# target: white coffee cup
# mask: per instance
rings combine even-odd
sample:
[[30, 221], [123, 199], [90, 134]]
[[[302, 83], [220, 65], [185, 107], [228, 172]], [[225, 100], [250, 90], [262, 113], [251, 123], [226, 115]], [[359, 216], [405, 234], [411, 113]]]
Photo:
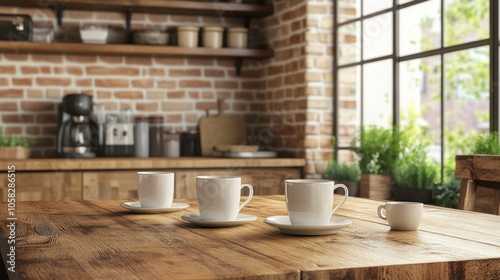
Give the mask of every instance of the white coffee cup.
[[[233, 176], [196, 176], [196, 186], [197, 200], [201, 218], [205, 221], [236, 221], [239, 211], [253, 198], [253, 187], [248, 184], [241, 184], [241, 177]], [[246, 200], [240, 205], [241, 190], [246, 187], [249, 189], [249, 194]]]
[[138, 196], [142, 208], [164, 208], [171, 207], [174, 193], [174, 182], [175, 174], [171, 172], [142, 171], [144, 172], [137, 172]]
[[[346, 186], [342, 184], [335, 185], [334, 181], [318, 179], [294, 179], [290, 180], [285, 180], [285, 193], [288, 215], [292, 225], [309, 226], [316, 226], [327, 225], [333, 214], [336, 210], [346, 202], [348, 195], [348, 190]], [[337, 206], [333, 208], [334, 190], [340, 187], [345, 190], [344, 198]]]
[[387, 221], [392, 230], [417, 230], [419, 226], [423, 213], [423, 203], [417, 202], [387, 201], [384, 205], [380, 205], [377, 210], [378, 216], [382, 219], [387, 220]]

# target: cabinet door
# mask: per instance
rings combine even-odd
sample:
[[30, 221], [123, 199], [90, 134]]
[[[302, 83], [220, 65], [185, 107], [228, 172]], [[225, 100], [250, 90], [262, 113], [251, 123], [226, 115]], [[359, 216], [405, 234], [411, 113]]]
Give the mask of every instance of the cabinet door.
[[82, 197], [87, 200], [94, 199], [132, 199], [137, 198], [137, 177], [135, 171], [105, 171], [101, 172], [83, 172], [83, 190]]
[[[254, 195], [269, 195], [284, 194], [284, 180], [289, 179], [297, 179], [301, 178], [301, 174], [300, 169], [290, 168], [268, 168], [264, 169], [260, 168], [246, 168], [244, 169], [238, 168], [233, 169], [195, 170], [184, 170], [176, 171], [176, 184], [175, 197], [192, 198], [196, 198], [196, 176], [209, 175], [242, 176], [242, 184], [249, 184], [253, 186], [254, 191]], [[243, 195], [246, 195], [248, 191], [244, 188]]]
[[[62, 200], [66, 199], [73, 200], [81, 199], [81, 180], [82, 176], [81, 172], [16, 172], [15, 181], [16, 201], [41, 201]], [[7, 201], [7, 174], [0, 174], [0, 197], [1, 201]]]
[[[175, 185], [174, 198], [196, 198], [196, 176], [203, 175], [211, 175], [242, 176], [242, 183], [251, 184], [254, 188], [254, 195], [261, 195], [284, 194], [284, 179], [301, 178], [300, 168], [269, 168], [265, 169], [257, 168], [253, 169], [249, 168], [237, 168], [233, 169], [213, 169], [191, 170], [184, 169], [180, 170], [173, 170], [175, 173]], [[104, 172], [83, 172], [83, 199], [133, 199], [138, 198], [137, 193], [137, 180], [136, 171], [108, 171]]]

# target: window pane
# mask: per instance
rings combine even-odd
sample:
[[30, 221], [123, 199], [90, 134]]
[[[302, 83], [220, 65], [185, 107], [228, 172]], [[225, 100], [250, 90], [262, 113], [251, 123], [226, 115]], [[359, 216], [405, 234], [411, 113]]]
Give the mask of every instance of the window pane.
[[489, 0], [478, 0], [474, 1], [466, 0], [446, 0], [445, 3], [444, 19], [445, 33], [445, 46], [450, 46], [469, 42], [489, 38]]
[[436, 0], [428, 1], [400, 10], [400, 40], [399, 44], [400, 52], [402, 56], [439, 48], [440, 46], [441, 27], [440, 18], [440, 1]]
[[337, 96], [338, 100], [338, 111], [337, 115], [338, 119], [338, 147], [350, 147], [350, 144], [358, 128], [359, 128], [361, 111], [360, 100], [360, 66], [341, 69], [338, 72], [338, 92]]
[[399, 0], [398, 3], [400, 4], [404, 4], [412, 1], [414, 0]]
[[462, 151], [467, 151], [468, 147], [463, 147], [465, 136], [482, 131], [488, 131], [490, 117], [489, 100], [490, 96], [489, 89], [490, 80], [489, 73], [489, 47], [481, 47], [473, 49], [460, 51], [445, 55], [445, 95], [444, 100], [445, 120], [445, 166], [454, 166], [454, 157]]
[[339, 65], [343, 65], [346, 64], [360, 61], [360, 44], [360, 22], [356, 22], [351, 24], [346, 25], [339, 28], [337, 33], [338, 39], [338, 57]]
[[360, 17], [360, 13], [361, 7], [360, 8], [361, 0], [338, 0], [338, 22], [340, 23], [356, 18]]
[[366, 15], [379, 11], [392, 7], [392, 0], [363, 0], [363, 15]]
[[393, 27], [392, 22], [392, 13], [387, 13], [382, 15], [368, 19], [363, 22], [362, 33], [363, 31], [363, 59], [365, 60], [391, 54], [392, 52], [392, 45], [393, 35], [392, 31]]
[[392, 127], [393, 113], [392, 107], [393, 101], [392, 74], [392, 60], [386, 60], [367, 64], [364, 65], [363, 70], [363, 125], [375, 125], [385, 127]]
[[440, 56], [434, 56], [425, 58], [402, 62], [399, 67], [400, 73], [400, 98], [399, 102], [400, 114], [400, 125], [413, 125], [423, 133], [422, 137], [427, 137], [431, 144], [429, 149], [429, 153], [437, 162], [441, 162], [441, 89], [440, 85], [441, 69], [441, 63]]

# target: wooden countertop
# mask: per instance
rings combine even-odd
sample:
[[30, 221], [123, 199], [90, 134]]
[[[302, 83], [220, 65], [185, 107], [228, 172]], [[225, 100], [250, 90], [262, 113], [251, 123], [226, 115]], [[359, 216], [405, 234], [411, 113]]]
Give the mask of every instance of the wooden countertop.
[[160, 214], [135, 214], [120, 207], [122, 200], [106, 201], [17, 202], [13, 215], [7, 213], [7, 203], [0, 204], [0, 212], [5, 223], [0, 228], [2, 232], [1, 254], [4, 260], [11, 249], [7, 243], [10, 232], [6, 223], [14, 222], [16, 229], [15, 257], [16, 273], [8, 275], [13, 279], [17, 276], [26, 279], [219, 279], [461, 279], [500, 279], [500, 216], [431, 206], [426, 205], [421, 225], [418, 231], [393, 231], [376, 214], [377, 207], [383, 202], [352, 197], [336, 212], [336, 216], [353, 221], [351, 226], [341, 229], [334, 234], [321, 236], [297, 236], [284, 234], [263, 222], [264, 217], [287, 214], [284, 195], [271, 196], [256, 196], [241, 212], [256, 215], [258, 219], [245, 225], [226, 228], [200, 228], [181, 219], [182, 214], [198, 213], [196, 201], [192, 200], [175, 200], [188, 202], [191, 207], [175, 212]]
[[204, 157], [157, 158], [113, 158], [103, 157], [101, 158], [79, 159], [65, 159], [61, 158], [39, 159], [11, 160], [0, 160], [1, 170], [7, 170], [7, 165], [15, 165], [16, 171], [63, 171], [86, 170], [121, 170], [142, 169], [146, 168], [151, 169], [184, 169], [207, 168], [226, 168], [230, 167], [247, 168], [286, 167], [304, 167], [306, 162], [304, 158], [226, 158]]

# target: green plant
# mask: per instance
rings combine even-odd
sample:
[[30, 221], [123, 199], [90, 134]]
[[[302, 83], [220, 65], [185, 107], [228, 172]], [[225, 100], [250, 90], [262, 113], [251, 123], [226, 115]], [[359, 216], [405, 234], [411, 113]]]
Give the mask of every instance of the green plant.
[[357, 155], [360, 171], [364, 174], [383, 174], [390, 175], [394, 166], [396, 160], [399, 154], [399, 146], [398, 139], [390, 128], [386, 128], [375, 126], [370, 126], [368, 127], [362, 126], [358, 135], [353, 139], [352, 144], [353, 150]]
[[353, 163], [340, 163], [334, 160], [329, 161], [325, 171], [323, 172], [322, 177], [326, 179], [338, 180], [353, 181], [359, 181], [360, 175], [360, 171], [357, 165]]
[[451, 208], [457, 208], [460, 188], [461, 181], [456, 179], [451, 180], [447, 181], [437, 185], [434, 191], [434, 204], [438, 206], [446, 207]]
[[427, 156], [422, 146], [417, 146], [402, 155], [400, 159], [397, 160], [393, 172], [393, 182], [397, 187], [419, 189], [433, 189], [438, 177], [438, 173], [439, 165]]
[[426, 136], [426, 131], [415, 123], [416, 118], [412, 117], [410, 113], [406, 126], [401, 127], [397, 127], [399, 134], [399, 148], [400, 154], [397, 160], [392, 173], [395, 186], [402, 188], [425, 189], [433, 189], [435, 184], [439, 179], [439, 171], [440, 167], [437, 162], [430, 157], [426, 149], [432, 144]]
[[473, 134], [470, 141], [470, 145], [471, 149], [470, 154], [481, 154], [500, 155], [500, 145], [497, 132], [493, 132], [486, 134]]
[[4, 135], [0, 129], [0, 147], [13, 147], [18, 146], [25, 147], [27, 148], [31, 146], [31, 144], [29, 140], [25, 138], [19, 137], [12, 134], [10, 135]]

